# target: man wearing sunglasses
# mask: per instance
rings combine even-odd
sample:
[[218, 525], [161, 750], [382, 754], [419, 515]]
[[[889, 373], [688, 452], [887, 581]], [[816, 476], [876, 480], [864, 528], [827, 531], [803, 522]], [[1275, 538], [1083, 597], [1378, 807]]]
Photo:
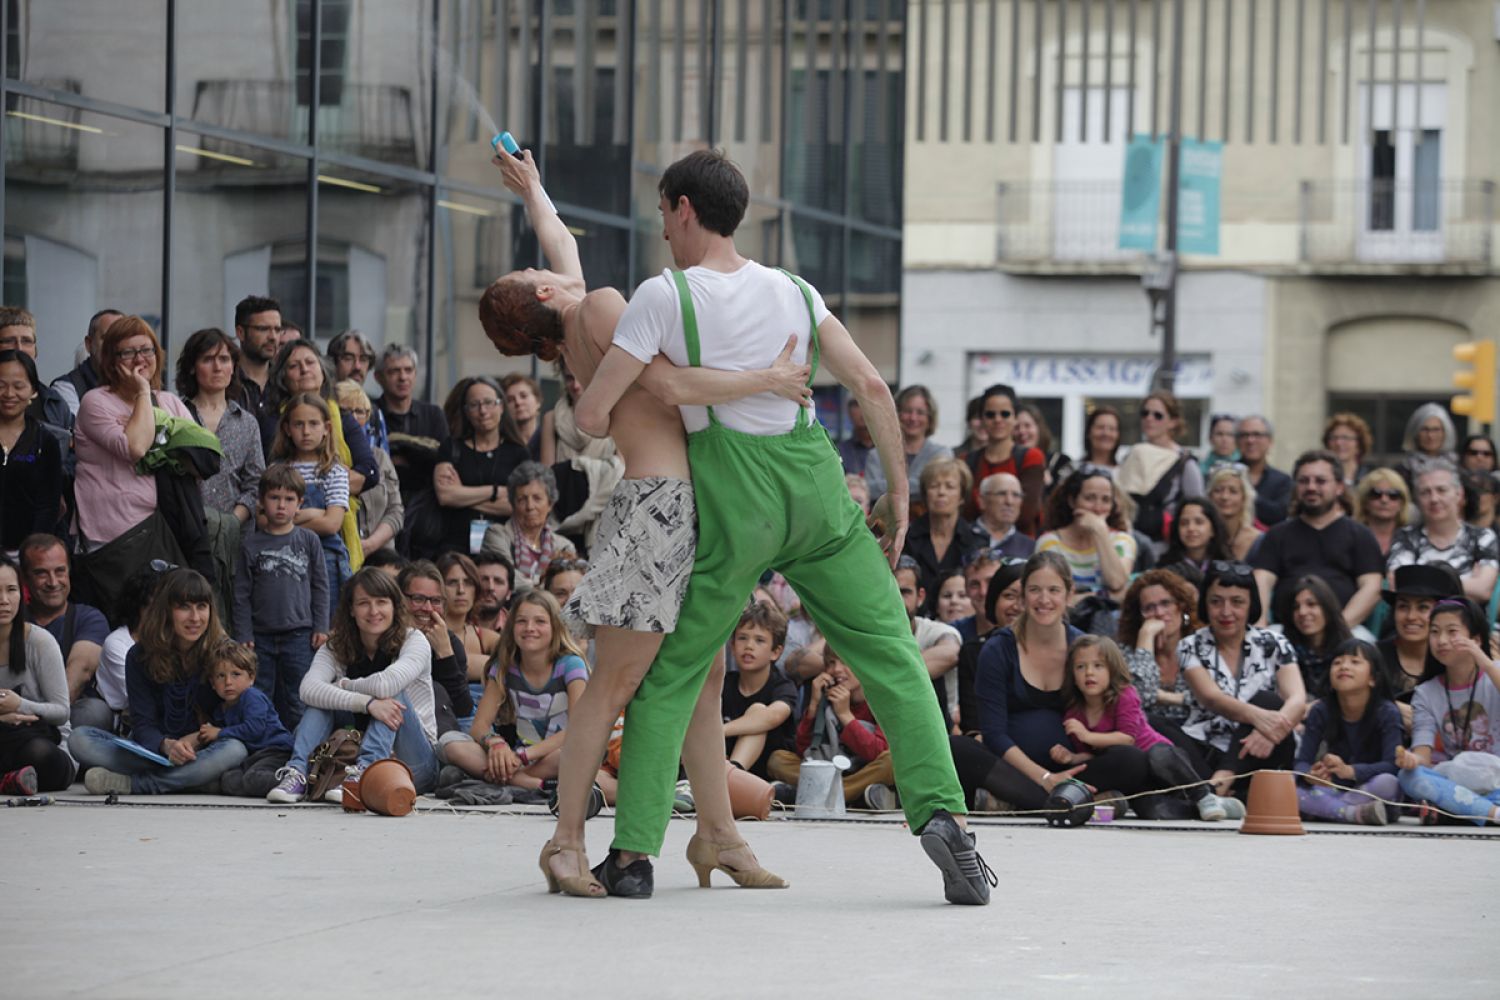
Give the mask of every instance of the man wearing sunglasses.
[[[1293, 477], [1296, 487], [1295, 516], [1269, 529], [1251, 556], [1262, 608], [1283, 607], [1298, 579], [1309, 574], [1320, 577], [1332, 588], [1342, 607], [1344, 620], [1352, 628], [1362, 623], [1379, 601], [1385, 563], [1378, 541], [1369, 529], [1346, 515], [1340, 502], [1345, 489], [1336, 457], [1328, 451], [1316, 450], [1303, 453], [1296, 461]], [[1258, 624], [1265, 625], [1267, 612], [1263, 610]]]

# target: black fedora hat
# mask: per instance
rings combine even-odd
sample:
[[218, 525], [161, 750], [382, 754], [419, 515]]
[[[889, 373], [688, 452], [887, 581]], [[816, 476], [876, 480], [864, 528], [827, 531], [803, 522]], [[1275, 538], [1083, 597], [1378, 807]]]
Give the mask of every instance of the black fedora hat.
[[1388, 603], [1393, 604], [1397, 596], [1416, 597], [1440, 599], [1464, 596], [1463, 585], [1457, 572], [1446, 563], [1425, 565], [1410, 565], [1399, 567], [1394, 571], [1394, 588], [1382, 592], [1382, 598]]

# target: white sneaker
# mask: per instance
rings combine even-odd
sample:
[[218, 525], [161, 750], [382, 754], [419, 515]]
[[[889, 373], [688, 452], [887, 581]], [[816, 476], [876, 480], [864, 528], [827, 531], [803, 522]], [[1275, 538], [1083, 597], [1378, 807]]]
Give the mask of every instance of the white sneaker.
[[1227, 819], [1227, 810], [1222, 799], [1218, 796], [1213, 794], [1207, 794], [1196, 802], [1199, 817], [1201, 821], [1216, 822]]

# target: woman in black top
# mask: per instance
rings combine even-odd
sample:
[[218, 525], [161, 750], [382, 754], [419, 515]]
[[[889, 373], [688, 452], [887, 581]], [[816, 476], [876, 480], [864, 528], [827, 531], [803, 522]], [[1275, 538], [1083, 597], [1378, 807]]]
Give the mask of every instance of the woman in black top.
[[1283, 623], [1285, 636], [1293, 646], [1309, 698], [1318, 698], [1328, 695], [1327, 680], [1335, 649], [1353, 636], [1342, 615], [1342, 609], [1332, 590], [1321, 577], [1310, 575], [1299, 578], [1289, 592], [1289, 597], [1278, 611], [1278, 620]]
[[501, 385], [486, 375], [459, 380], [443, 405], [449, 421], [450, 437], [442, 444], [433, 476], [434, 490], [443, 514], [443, 548], [466, 553], [474, 551], [470, 543], [471, 521], [503, 522], [512, 512], [506, 485], [511, 472], [530, 457], [526, 446], [505, 408]]
[[25, 537], [38, 532], [55, 533], [61, 515], [62, 465], [61, 447], [53, 435], [44, 431], [38, 421], [26, 411], [43, 390], [34, 362], [29, 356], [17, 350], [0, 350], [0, 548], [9, 553], [15, 552]]
[[967, 466], [955, 458], [938, 458], [928, 463], [918, 477], [926, 513], [912, 521], [903, 551], [917, 563], [920, 585], [927, 593], [927, 603], [919, 612], [930, 616], [935, 605], [940, 583], [949, 574], [960, 570], [971, 554], [989, 548], [989, 534], [959, 514], [972, 486], [972, 476]]

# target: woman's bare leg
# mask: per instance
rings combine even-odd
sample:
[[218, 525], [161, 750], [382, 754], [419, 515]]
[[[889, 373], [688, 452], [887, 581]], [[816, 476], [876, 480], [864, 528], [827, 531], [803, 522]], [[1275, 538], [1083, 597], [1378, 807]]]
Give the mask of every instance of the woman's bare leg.
[[[683, 748], [683, 762], [692, 786], [699, 837], [717, 844], [735, 844], [743, 842], [733, 818], [728, 791], [722, 709], [722, 690], [725, 671], [722, 649], [717, 655], [691, 717]], [[746, 846], [736, 850], [723, 852], [722, 859], [737, 868], [753, 868], [757, 866], [753, 852]]]

